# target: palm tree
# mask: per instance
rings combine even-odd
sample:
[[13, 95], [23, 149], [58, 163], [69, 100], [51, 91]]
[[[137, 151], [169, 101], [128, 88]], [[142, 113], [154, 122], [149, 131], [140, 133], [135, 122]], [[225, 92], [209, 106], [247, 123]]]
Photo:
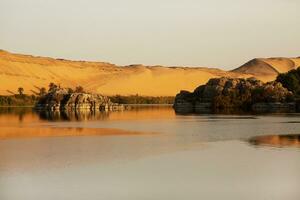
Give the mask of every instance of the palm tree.
[[52, 82], [49, 84], [49, 91], [52, 91], [57, 88], [57, 85]]
[[39, 92], [39, 96], [44, 96], [46, 93], [46, 88], [43, 87], [39, 89], [40, 91]]
[[75, 92], [79, 93], [83, 93], [84, 91], [84, 90], [82, 86], [78, 86], [75, 88]]
[[19, 95], [22, 96], [24, 95], [24, 89], [21, 87], [19, 87], [18, 90]]

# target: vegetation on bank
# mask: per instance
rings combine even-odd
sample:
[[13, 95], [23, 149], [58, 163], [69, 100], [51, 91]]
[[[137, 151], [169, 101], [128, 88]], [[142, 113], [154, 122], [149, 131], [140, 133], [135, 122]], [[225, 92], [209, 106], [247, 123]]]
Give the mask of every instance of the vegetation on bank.
[[19, 95], [2, 96], [1, 94], [0, 99], [0, 106], [31, 106], [35, 104], [37, 100], [38, 97], [34, 95], [25, 95], [25, 94], [21, 96]]
[[157, 97], [145, 96], [140, 96], [137, 94], [135, 95], [126, 96], [118, 95], [108, 97], [110, 98], [112, 102], [122, 104], [173, 104], [174, 102], [175, 97], [171, 96], [161, 96]]
[[[0, 95], [0, 106], [6, 107], [13, 106], [34, 106], [37, 102], [41, 101], [45, 97], [47, 93], [52, 91], [60, 87], [59, 85], [52, 83], [50, 83], [48, 89], [44, 88], [45, 87], [37, 88], [38, 91], [30, 91], [34, 93], [31, 95], [26, 94], [24, 88], [20, 87], [16, 90], [16, 94], [8, 95]], [[157, 97], [145, 96], [141, 96], [137, 94], [135, 95], [131, 95], [127, 96], [117, 95], [111, 96], [109, 97], [113, 103], [126, 104], [173, 104], [174, 102], [174, 98], [176, 97], [168, 96], [164, 97], [164, 96]], [[85, 89], [81, 86], [78, 86], [73, 89], [74, 88], [67, 88], [67, 89], [70, 94], [73, 93], [84, 93]]]
[[295, 98], [300, 98], [300, 66], [299, 68], [289, 71], [289, 72], [278, 75], [278, 76], [276, 79], [277, 82], [279, 82], [286, 88], [294, 94]]
[[16, 94], [11, 95], [7, 96], [1, 95], [0, 98], [0, 106], [29, 106], [34, 105], [38, 98], [38, 96], [34, 95], [28, 95], [24, 94], [24, 89], [21, 87], [20, 86], [17, 90], [18, 93]]

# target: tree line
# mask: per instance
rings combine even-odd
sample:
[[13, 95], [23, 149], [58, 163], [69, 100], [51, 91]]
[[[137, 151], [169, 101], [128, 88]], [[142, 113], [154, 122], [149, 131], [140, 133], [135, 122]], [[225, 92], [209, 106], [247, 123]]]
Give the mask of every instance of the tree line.
[[160, 96], [156, 97], [150, 96], [141, 96], [137, 94], [135, 95], [124, 96], [120, 95], [111, 96], [108, 98], [110, 98], [112, 102], [122, 104], [173, 104], [174, 102], [175, 97], [173, 96]]

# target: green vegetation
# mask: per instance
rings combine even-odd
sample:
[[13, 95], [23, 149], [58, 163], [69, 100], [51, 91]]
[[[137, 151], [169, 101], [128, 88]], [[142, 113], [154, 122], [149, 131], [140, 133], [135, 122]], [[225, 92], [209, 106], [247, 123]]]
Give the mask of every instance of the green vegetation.
[[218, 109], [233, 108], [233, 107], [237, 108], [241, 108], [248, 109], [251, 107], [251, 92], [250, 90], [246, 90], [242, 92], [236, 90], [232, 90], [225, 95], [224, 94], [218, 95], [213, 98], [212, 103], [213, 109], [217, 110]]
[[296, 98], [299, 98], [300, 96], [300, 66], [298, 69], [292, 70], [286, 73], [278, 75], [276, 81], [279, 82], [286, 88], [294, 94]]
[[112, 102], [122, 104], [173, 104], [174, 102], [175, 97], [169, 96], [164, 97], [164, 96], [155, 97], [147, 96], [139, 96], [138, 94], [135, 95], [125, 96], [117, 95], [108, 97], [110, 98]]
[[257, 86], [253, 88], [249, 88], [242, 90], [232, 90], [225, 95], [224, 94], [218, 95], [213, 98], [212, 104], [214, 109], [237, 108], [245, 110], [251, 110], [251, 106], [256, 103], [272, 103], [277, 102], [284, 103], [293, 102], [294, 98], [293, 94], [289, 92], [284, 88], [282, 88], [281, 84], [276, 82], [268, 83], [262, 86]]

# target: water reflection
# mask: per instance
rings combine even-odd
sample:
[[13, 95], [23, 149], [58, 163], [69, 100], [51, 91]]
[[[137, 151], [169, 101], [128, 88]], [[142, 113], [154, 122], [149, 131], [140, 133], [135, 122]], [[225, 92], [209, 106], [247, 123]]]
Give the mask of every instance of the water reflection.
[[34, 121], [44, 120], [51, 121], [89, 121], [100, 120], [98, 121], [107, 120], [120, 120], [147, 119], [166, 118], [171, 119], [176, 117], [172, 108], [167, 105], [162, 106], [127, 106], [125, 111], [120, 111], [106, 112], [83, 110], [76, 110], [54, 111], [42, 110], [38, 111], [30, 107], [4, 107], [0, 108], [0, 121], [11, 121], [9, 120], [4, 120], [13, 117], [13, 120], [15, 123], [17, 118], [20, 123], [29, 118], [38, 118]]
[[100, 120], [98, 121], [107, 120], [122, 120], [127, 119], [125, 120], [146, 119], [155, 119], [159, 117], [162, 118], [174, 118], [175, 116], [173, 111], [170, 106], [148, 106], [144, 107], [140, 106], [134, 107], [127, 107], [125, 111], [112, 111], [108, 112], [94, 111], [85, 110], [61, 111], [35, 111], [38, 115], [41, 120], [54, 121], [91, 121]]
[[287, 122], [282, 122], [285, 123], [293, 123], [297, 124], [300, 123], [300, 121], [289, 121]]
[[32, 113], [32, 108], [30, 107], [1, 107], [0, 110], [0, 116], [10, 116], [8, 115], [14, 116], [18, 116], [18, 121], [21, 122], [24, 120], [24, 116], [29, 113]]
[[[246, 199], [298, 200], [300, 196], [299, 186], [300, 174], [300, 158], [298, 149], [292, 149], [279, 151], [272, 149], [257, 149], [245, 144], [247, 139], [257, 136], [277, 132], [289, 134], [298, 133], [300, 123], [281, 123], [299, 119], [299, 115], [283, 116], [198, 115], [188, 116], [176, 115], [171, 107], [148, 107], [129, 110], [122, 112], [100, 113], [35, 113], [30, 110], [13, 110], [0, 112], [0, 199], [21, 200], [41, 199], [50, 200], [54, 199], [61, 200], [70, 199], [74, 200], [89, 199], [148, 199], [154, 195], [157, 200], [168, 199]], [[70, 137], [80, 135], [85, 137]], [[299, 144], [299, 135], [297, 140]]]
[[54, 121], [79, 121], [98, 120], [103, 120], [108, 118], [109, 116], [109, 112], [92, 111], [86, 110], [76, 110], [72, 111], [70, 110], [56, 111], [52, 111], [45, 110], [41, 111], [36, 111], [41, 119], [43, 120]]
[[250, 144], [257, 146], [269, 146], [282, 148], [283, 147], [295, 147], [300, 148], [300, 135], [271, 135], [267, 136], [260, 136], [254, 137], [249, 140]]
[[31, 108], [0, 108], [0, 139], [30, 138], [37, 137], [46, 137], [69, 136], [93, 136], [140, 135], [151, 135], [156, 131], [141, 130], [130, 130], [123, 127], [105, 127], [83, 126], [90, 123], [103, 124], [104, 122], [113, 121], [129, 120], [130, 121], [138, 119], [155, 119], [158, 117], [172, 118], [173, 112], [170, 112], [170, 107], [137, 107], [126, 111], [106, 112], [78, 111], [36, 111]]
[[[147, 106], [145, 107], [133, 107], [129, 110], [112, 112], [69, 111], [56, 112], [43, 111], [37, 112], [30, 108], [6, 108], [0, 109], [0, 138], [5, 139], [12, 138], [62, 136], [69, 136], [112, 135], [128, 135], [146, 133], [146, 134], [161, 133], [169, 137], [173, 137], [178, 141], [190, 144], [202, 142], [210, 142], [234, 140], [247, 141], [251, 138], [250, 142], [255, 145], [263, 145], [269, 137], [270, 133], [278, 132], [288, 134], [297, 134], [299, 129], [299, 123], [296, 123], [299, 116], [295, 114], [267, 115], [231, 115], [209, 114], [183, 116], [175, 114], [174, 110], [169, 106]], [[282, 138], [287, 136], [272, 136]]]

